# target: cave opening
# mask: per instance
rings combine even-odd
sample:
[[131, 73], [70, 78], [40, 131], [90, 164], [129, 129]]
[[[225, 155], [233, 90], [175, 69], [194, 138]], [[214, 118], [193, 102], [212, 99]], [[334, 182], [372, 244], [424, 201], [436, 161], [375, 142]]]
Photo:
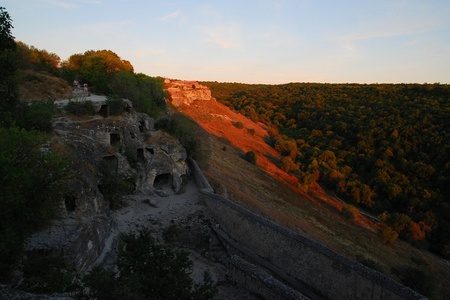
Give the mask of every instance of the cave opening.
[[67, 212], [74, 212], [76, 209], [76, 197], [72, 195], [67, 195], [64, 197], [64, 201], [65, 207]]
[[110, 133], [110, 145], [115, 146], [119, 145], [120, 143], [120, 134], [116, 133]]
[[146, 125], [144, 121], [140, 121], [139, 124], [139, 130], [142, 134], [143, 133], [146, 131]]
[[100, 115], [104, 118], [107, 118], [109, 115], [109, 106], [105, 104], [103, 105], [101, 105], [101, 107], [98, 113]]
[[157, 189], [161, 189], [163, 188], [171, 185], [172, 177], [170, 173], [166, 173], [158, 175], [155, 178], [153, 186]]
[[142, 148], [138, 148], [137, 151], [137, 157], [139, 161], [144, 162], [145, 162], [144, 149]]

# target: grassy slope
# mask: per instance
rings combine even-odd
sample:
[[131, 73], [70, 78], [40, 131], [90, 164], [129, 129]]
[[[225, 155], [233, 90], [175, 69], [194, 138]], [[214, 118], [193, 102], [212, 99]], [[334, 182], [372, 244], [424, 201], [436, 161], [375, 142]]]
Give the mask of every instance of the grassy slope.
[[[428, 254], [415, 248], [404, 242], [398, 241], [392, 246], [385, 245], [377, 233], [377, 226], [361, 216], [354, 222], [343, 218], [340, 213], [341, 203], [329, 196], [318, 186], [307, 194], [295, 189], [295, 179], [276, 168], [277, 153], [264, 143], [265, 129], [261, 124], [257, 124], [216, 102], [196, 101], [193, 106], [180, 108], [179, 111], [193, 118], [203, 129], [202, 140], [211, 151], [211, 156], [202, 168], [218, 194], [223, 194], [239, 204], [323, 244], [343, 255], [357, 261], [372, 260], [376, 269], [389, 275], [398, 280], [390, 271], [394, 268], [413, 267], [421, 270], [432, 276], [435, 286], [438, 299], [447, 299], [450, 295], [450, 266], [433, 258]], [[258, 152], [258, 166], [254, 166], [243, 159], [244, 153], [251, 150]], [[244, 124], [244, 129], [237, 129], [232, 123], [238, 121]], [[255, 134], [250, 134], [246, 128], [255, 129]]]

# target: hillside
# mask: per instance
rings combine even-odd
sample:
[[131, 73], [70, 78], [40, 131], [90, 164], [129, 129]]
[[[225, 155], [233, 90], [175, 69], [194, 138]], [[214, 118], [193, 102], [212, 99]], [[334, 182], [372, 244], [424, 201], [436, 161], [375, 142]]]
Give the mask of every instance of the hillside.
[[[378, 225], [358, 214], [354, 222], [343, 217], [341, 213], [343, 203], [332, 197], [316, 183], [305, 194], [297, 185], [298, 179], [288, 174], [277, 167], [281, 156], [265, 142], [268, 136], [267, 129], [262, 123], [256, 123], [211, 98], [211, 101], [195, 101], [188, 105], [180, 105], [176, 109], [180, 112], [189, 116], [197, 122], [204, 131], [201, 136], [203, 142], [211, 151], [210, 159], [201, 167], [217, 193], [225, 195], [237, 203], [290, 228], [327, 246], [337, 252], [387, 274], [406, 284], [418, 286], [417, 278], [405, 276], [407, 272], [419, 274], [425, 290], [430, 295], [430, 285], [443, 300], [450, 294], [449, 283], [450, 266], [427, 252], [417, 249], [402, 241], [398, 240], [390, 247], [377, 235]], [[244, 153], [254, 150], [257, 154], [257, 167], [244, 160]], [[235, 126], [239, 122], [244, 126]]]
[[283, 155], [281, 167], [299, 178], [301, 187], [306, 190], [316, 182], [326, 187], [348, 202], [369, 211], [375, 215], [383, 214], [383, 224], [394, 235], [445, 257], [450, 257], [449, 222], [449, 149], [450, 134], [448, 125], [450, 102], [449, 86], [437, 84], [373, 84], [369, 85], [341, 84], [294, 83], [279, 85], [254, 85], [208, 82], [218, 101], [255, 121], [263, 122], [269, 127], [270, 142]]

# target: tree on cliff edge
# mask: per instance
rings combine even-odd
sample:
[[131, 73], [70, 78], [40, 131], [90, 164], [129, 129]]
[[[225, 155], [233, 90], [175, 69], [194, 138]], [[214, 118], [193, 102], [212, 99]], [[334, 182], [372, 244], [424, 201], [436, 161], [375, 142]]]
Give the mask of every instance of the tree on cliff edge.
[[0, 81], [0, 114], [2, 117], [2, 122], [5, 122], [5, 114], [13, 111], [17, 105], [18, 99], [18, 85], [16, 75], [16, 45], [13, 37], [11, 31], [13, 27], [12, 20], [10, 16], [4, 7], [0, 7]]

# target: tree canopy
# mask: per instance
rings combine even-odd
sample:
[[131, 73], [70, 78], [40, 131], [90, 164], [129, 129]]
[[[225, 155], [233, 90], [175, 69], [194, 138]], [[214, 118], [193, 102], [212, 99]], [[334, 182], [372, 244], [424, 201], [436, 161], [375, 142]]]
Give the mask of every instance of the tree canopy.
[[[302, 188], [307, 189], [310, 184], [316, 181], [333, 190], [339, 196], [354, 204], [378, 214], [386, 212], [391, 216], [385, 220], [401, 237], [424, 246], [430, 243], [430, 249], [450, 257], [450, 201], [450, 86], [439, 84], [335, 84], [295, 83], [280, 85], [250, 85], [230, 83], [205, 82], [216, 99], [250, 118], [268, 125], [271, 142], [284, 158], [279, 162], [282, 168], [298, 176]], [[411, 221], [405, 223], [406, 229], [394, 225], [406, 215]]]
[[112, 80], [114, 74], [124, 72], [132, 74], [134, 70], [133, 67], [129, 61], [123, 60], [115, 53], [110, 50], [90, 50], [82, 54], [77, 54], [71, 55], [67, 61], [62, 62], [61, 67], [62, 65], [63, 76], [66, 80], [71, 81], [77, 79], [86, 83], [93, 87], [97, 93], [110, 94], [111, 90], [108, 83]]

